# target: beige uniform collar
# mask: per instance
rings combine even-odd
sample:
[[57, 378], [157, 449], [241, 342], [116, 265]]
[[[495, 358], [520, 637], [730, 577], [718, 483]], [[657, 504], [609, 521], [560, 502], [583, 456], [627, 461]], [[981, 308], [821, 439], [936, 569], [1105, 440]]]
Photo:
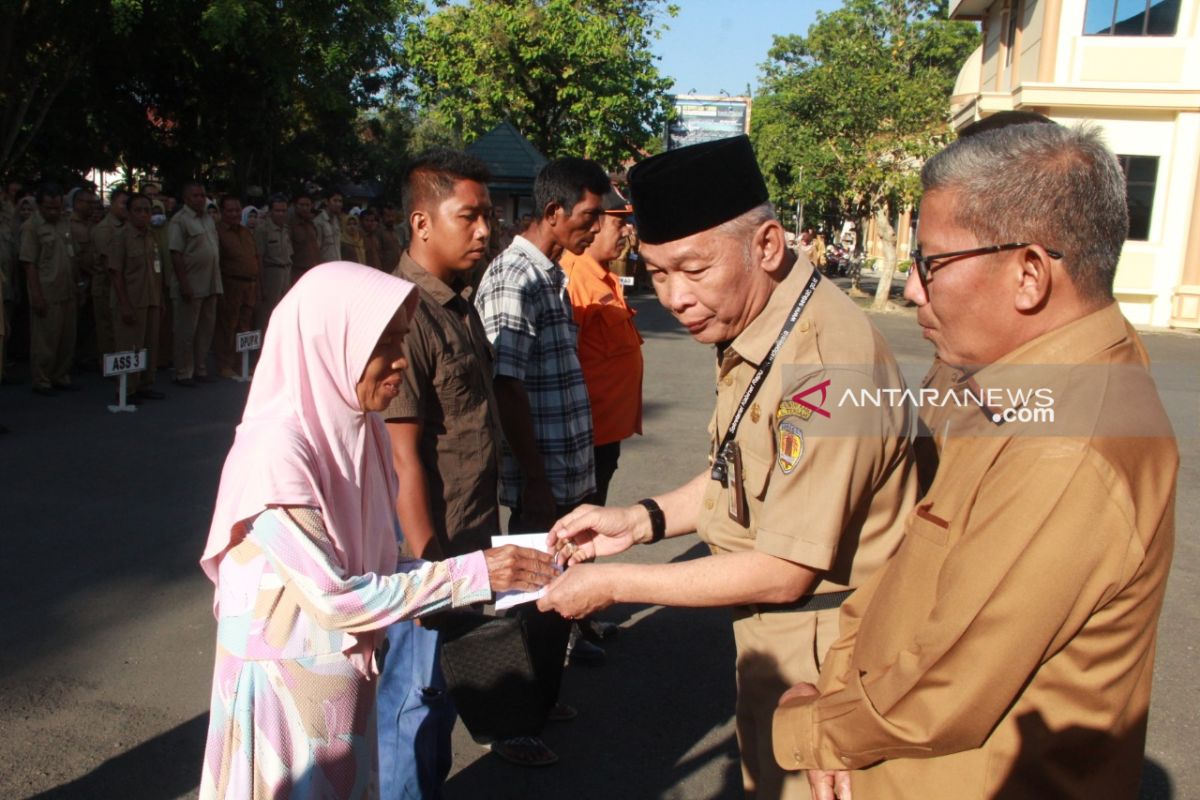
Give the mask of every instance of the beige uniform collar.
[[[991, 393], [987, 391], [1020, 388], [1032, 389], [1053, 377], [1040, 367], [1066, 367], [1087, 362], [1096, 355], [1129, 339], [1130, 331], [1117, 303], [1113, 302], [1103, 308], [1045, 334], [1020, 346], [992, 364], [987, 365], [970, 375], [960, 376], [956, 388], [967, 388], [975, 398], [985, 396], [1007, 398], [1015, 396], [1001, 391]], [[1006, 409], [1018, 407], [1023, 404], [1007, 401], [997, 405], [985, 405], [985, 410], [993, 415], [1001, 415]]]

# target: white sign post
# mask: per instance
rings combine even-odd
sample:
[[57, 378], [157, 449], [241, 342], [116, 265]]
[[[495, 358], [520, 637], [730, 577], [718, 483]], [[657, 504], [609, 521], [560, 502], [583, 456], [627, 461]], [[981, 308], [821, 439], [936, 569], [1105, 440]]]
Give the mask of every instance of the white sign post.
[[119, 388], [118, 405], [108, 405], [108, 410], [113, 413], [124, 412], [134, 412], [138, 410], [136, 406], [127, 404], [127, 374], [146, 371], [148, 362], [148, 352], [145, 348], [139, 351], [127, 351], [105, 354], [103, 373], [105, 377], [119, 375]]
[[242, 354], [242, 377], [234, 379], [240, 382], [247, 382], [250, 380], [249, 369], [249, 362], [250, 352], [261, 348], [262, 331], [249, 331], [247, 332], [238, 332], [236, 339], [236, 350]]

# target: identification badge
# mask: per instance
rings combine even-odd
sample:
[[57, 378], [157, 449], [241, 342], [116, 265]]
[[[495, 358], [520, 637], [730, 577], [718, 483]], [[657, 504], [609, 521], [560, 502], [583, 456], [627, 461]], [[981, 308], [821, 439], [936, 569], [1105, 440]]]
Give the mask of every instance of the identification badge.
[[727, 492], [729, 518], [745, 528], [750, 523], [743, 484], [744, 472], [740, 446], [735, 442], [730, 442], [726, 448]]

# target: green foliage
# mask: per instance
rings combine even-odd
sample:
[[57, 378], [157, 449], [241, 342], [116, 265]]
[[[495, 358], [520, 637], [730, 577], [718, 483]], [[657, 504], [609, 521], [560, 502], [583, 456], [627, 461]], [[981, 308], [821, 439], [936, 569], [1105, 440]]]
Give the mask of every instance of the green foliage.
[[650, 46], [661, 30], [654, 21], [660, 12], [674, 17], [676, 8], [651, 0], [472, 0], [462, 4], [442, 5], [436, 12], [409, 26], [407, 59], [421, 105], [468, 143], [507, 118], [546, 156], [585, 155], [611, 167], [645, 149], [667, 118], [670, 80], [659, 75]]
[[359, 116], [402, 90], [401, 39], [410, 15], [420, 10], [416, 0], [357, 0], [333, 4], [327, 0], [120, 0], [84, 2], [28, 0], [4, 5], [0, 21], [0, 69], [0, 171], [18, 171], [29, 177], [63, 175], [93, 167], [158, 167], [170, 183], [198, 174], [228, 191], [253, 185], [288, 189], [301, 178], [355, 174], [370, 161]]
[[763, 71], [763, 85], [755, 104], [752, 134], [765, 170], [771, 174], [773, 198], [786, 201], [800, 198], [817, 207], [835, 206], [848, 216], [859, 217], [886, 206], [914, 200], [919, 191], [919, 169], [924, 160], [943, 146], [948, 137], [948, 100], [959, 69], [978, 42], [974, 24], [946, 20], [947, 0], [847, 0], [842, 8], [829, 13], [820, 12], [806, 36], [776, 36]]
[[763, 71], [763, 87], [755, 107], [753, 136], [765, 169], [771, 174], [773, 198], [802, 198], [828, 211], [831, 204], [853, 219], [873, 215], [884, 245], [876, 306], [886, 303], [896, 261], [893, 216], [901, 205], [914, 203], [920, 191], [919, 172], [925, 160], [949, 141], [949, 98], [960, 68], [979, 41], [975, 24], [947, 20], [948, 0], [846, 0], [841, 9], [819, 14], [806, 36], [776, 36]]

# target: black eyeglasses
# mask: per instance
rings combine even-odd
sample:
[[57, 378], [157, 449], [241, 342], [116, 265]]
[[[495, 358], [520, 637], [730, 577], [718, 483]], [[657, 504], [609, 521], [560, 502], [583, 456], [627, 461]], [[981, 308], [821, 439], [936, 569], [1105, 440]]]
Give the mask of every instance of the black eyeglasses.
[[[927, 255], [922, 255], [920, 248], [913, 250], [910, 255], [923, 287], [927, 288], [932, 279], [932, 274], [935, 270], [932, 262], [949, 259], [988, 254], [1027, 247], [1033, 244], [1028, 242], [1013, 242], [957, 251]], [[1064, 257], [1062, 252], [1046, 248], [1046, 253], [1056, 260]]]

